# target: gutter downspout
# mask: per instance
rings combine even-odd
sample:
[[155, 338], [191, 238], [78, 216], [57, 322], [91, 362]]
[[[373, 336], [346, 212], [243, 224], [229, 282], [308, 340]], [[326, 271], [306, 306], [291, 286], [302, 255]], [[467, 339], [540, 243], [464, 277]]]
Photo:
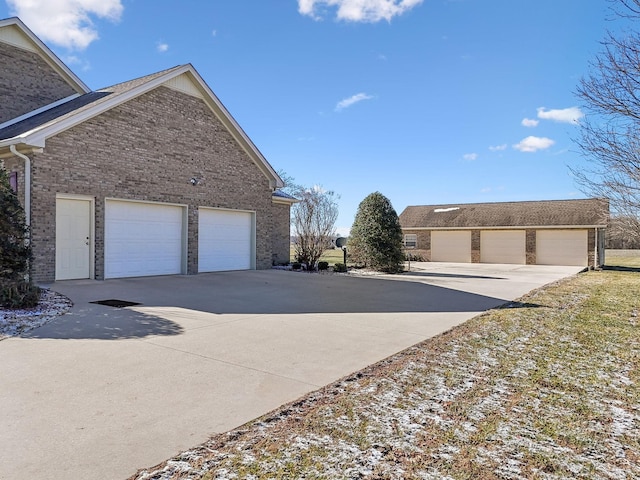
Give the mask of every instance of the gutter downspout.
[[[16, 156], [24, 160], [25, 164], [25, 195], [24, 199], [25, 221], [27, 227], [30, 228], [31, 224], [31, 162], [29, 158], [25, 155], [17, 151], [14, 144], [9, 145], [11, 152]], [[27, 241], [30, 243], [30, 234]]]

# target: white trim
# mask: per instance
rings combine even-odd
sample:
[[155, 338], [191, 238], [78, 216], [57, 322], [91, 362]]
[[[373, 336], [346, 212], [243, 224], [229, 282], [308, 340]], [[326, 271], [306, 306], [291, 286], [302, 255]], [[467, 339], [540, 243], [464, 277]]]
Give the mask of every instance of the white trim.
[[276, 197], [272, 196], [272, 203], [275, 204], [282, 204], [291, 206], [292, 205], [301, 201], [297, 199], [289, 199], [281, 197]]
[[[403, 235], [403, 246], [406, 248], [417, 248], [417, 234], [409, 233]], [[411, 239], [407, 238], [409, 237], [413, 237]], [[408, 245], [408, 244], [412, 244], [413, 245]]]
[[21, 121], [32, 117], [36, 115], [72, 100], [79, 97], [81, 94], [74, 94], [32, 111], [26, 113], [20, 116], [9, 120], [5, 122], [0, 124], [0, 129], [4, 128], [17, 123]]
[[[56, 196], [56, 201], [59, 199], [71, 200], [88, 201], [90, 204], [90, 234], [89, 267], [89, 279], [95, 279], [95, 197], [84, 195], [57, 193]], [[57, 240], [54, 235], [54, 241], [58, 241]], [[55, 267], [54, 272], [57, 270]], [[57, 230], [57, 224], [55, 226]]]
[[31, 30], [17, 17], [13, 17], [8, 19], [0, 20], [0, 28], [10, 26], [14, 26], [20, 29], [23, 34], [33, 43], [37, 50], [37, 53], [59, 74], [67, 81], [67, 83], [79, 93], [88, 93], [92, 90], [66, 66]]
[[137, 203], [152, 204], [172, 206], [179, 207], [188, 208], [187, 204], [176, 203], [157, 201], [146, 200], [132, 199], [112, 197], [105, 197], [105, 202], [109, 201], [132, 202]]
[[53, 121], [13, 138], [0, 142], [0, 146], [8, 145], [12, 143], [23, 143], [44, 148], [46, 139], [103, 113], [108, 110], [161, 86], [172, 79], [184, 74], [190, 78], [198, 89], [203, 92], [203, 100], [226, 128], [240, 146], [250, 157], [256, 165], [268, 179], [272, 189], [284, 187], [284, 183], [277, 173], [204, 81], [191, 64], [186, 64], [148, 81], [124, 93], [115, 95], [61, 121]]

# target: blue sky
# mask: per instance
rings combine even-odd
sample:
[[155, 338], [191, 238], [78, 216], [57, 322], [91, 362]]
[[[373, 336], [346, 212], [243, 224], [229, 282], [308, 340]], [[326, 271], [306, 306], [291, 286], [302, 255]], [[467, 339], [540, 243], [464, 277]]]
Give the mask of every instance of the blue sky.
[[389, 198], [399, 215], [407, 205], [583, 198], [566, 166], [579, 167], [583, 161], [571, 139], [577, 136], [576, 122], [582, 113], [574, 93], [579, 79], [588, 72], [589, 62], [598, 51], [611, 17], [607, 0], [147, 0], [7, 0], [0, 4], [0, 18], [17, 15], [94, 90], [183, 63], [192, 63], [272, 165], [306, 186], [321, 185], [340, 194], [339, 232], [350, 228], [360, 200], [377, 190]]

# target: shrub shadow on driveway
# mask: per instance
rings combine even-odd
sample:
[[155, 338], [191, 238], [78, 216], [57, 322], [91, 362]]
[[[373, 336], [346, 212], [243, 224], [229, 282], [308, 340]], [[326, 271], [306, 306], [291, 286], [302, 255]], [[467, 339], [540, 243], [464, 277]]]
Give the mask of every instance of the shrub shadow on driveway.
[[117, 309], [102, 306], [88, 310], [84, 309], [75, 309], [45, 325], [21, 335], [22, 338], [37, 339], [82, 339], [113, 340], [142, 338], [152, 336], [173, 336], [182, 334], [184, 330], [181, 325], [168, 319], [127, 309]]

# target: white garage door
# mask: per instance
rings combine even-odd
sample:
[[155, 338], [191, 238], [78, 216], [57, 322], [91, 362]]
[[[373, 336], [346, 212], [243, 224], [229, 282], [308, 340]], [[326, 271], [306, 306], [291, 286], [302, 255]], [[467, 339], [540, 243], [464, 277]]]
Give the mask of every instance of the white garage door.
[[481, 231], [480, 236], [480, 255], [482, 263], [522, 264], [526, 264], [526, 232], [522, 230], [513, 231], [509, 230], [491, 230], [489, 231]]
[[588, 266], [587, 230], [539, 230], [536, 234], [536, 263], [542, 265], [565, 265]]
[[471, 263], [471, 231], [432, 231], [431, 238], [431, 260], [435, 262], [446, 262]]
[[111, 200], [107, 200], [105, 208], [105, 278], [113, 278], [173, 274], [183, 273], [183, 255], [184, 207], [171, 205]]
[[199, 208], [198, 255], [198, 268], [199, 272], [238, 270], [245, 270], [254, 268], [254, 214], [250, 212]]

